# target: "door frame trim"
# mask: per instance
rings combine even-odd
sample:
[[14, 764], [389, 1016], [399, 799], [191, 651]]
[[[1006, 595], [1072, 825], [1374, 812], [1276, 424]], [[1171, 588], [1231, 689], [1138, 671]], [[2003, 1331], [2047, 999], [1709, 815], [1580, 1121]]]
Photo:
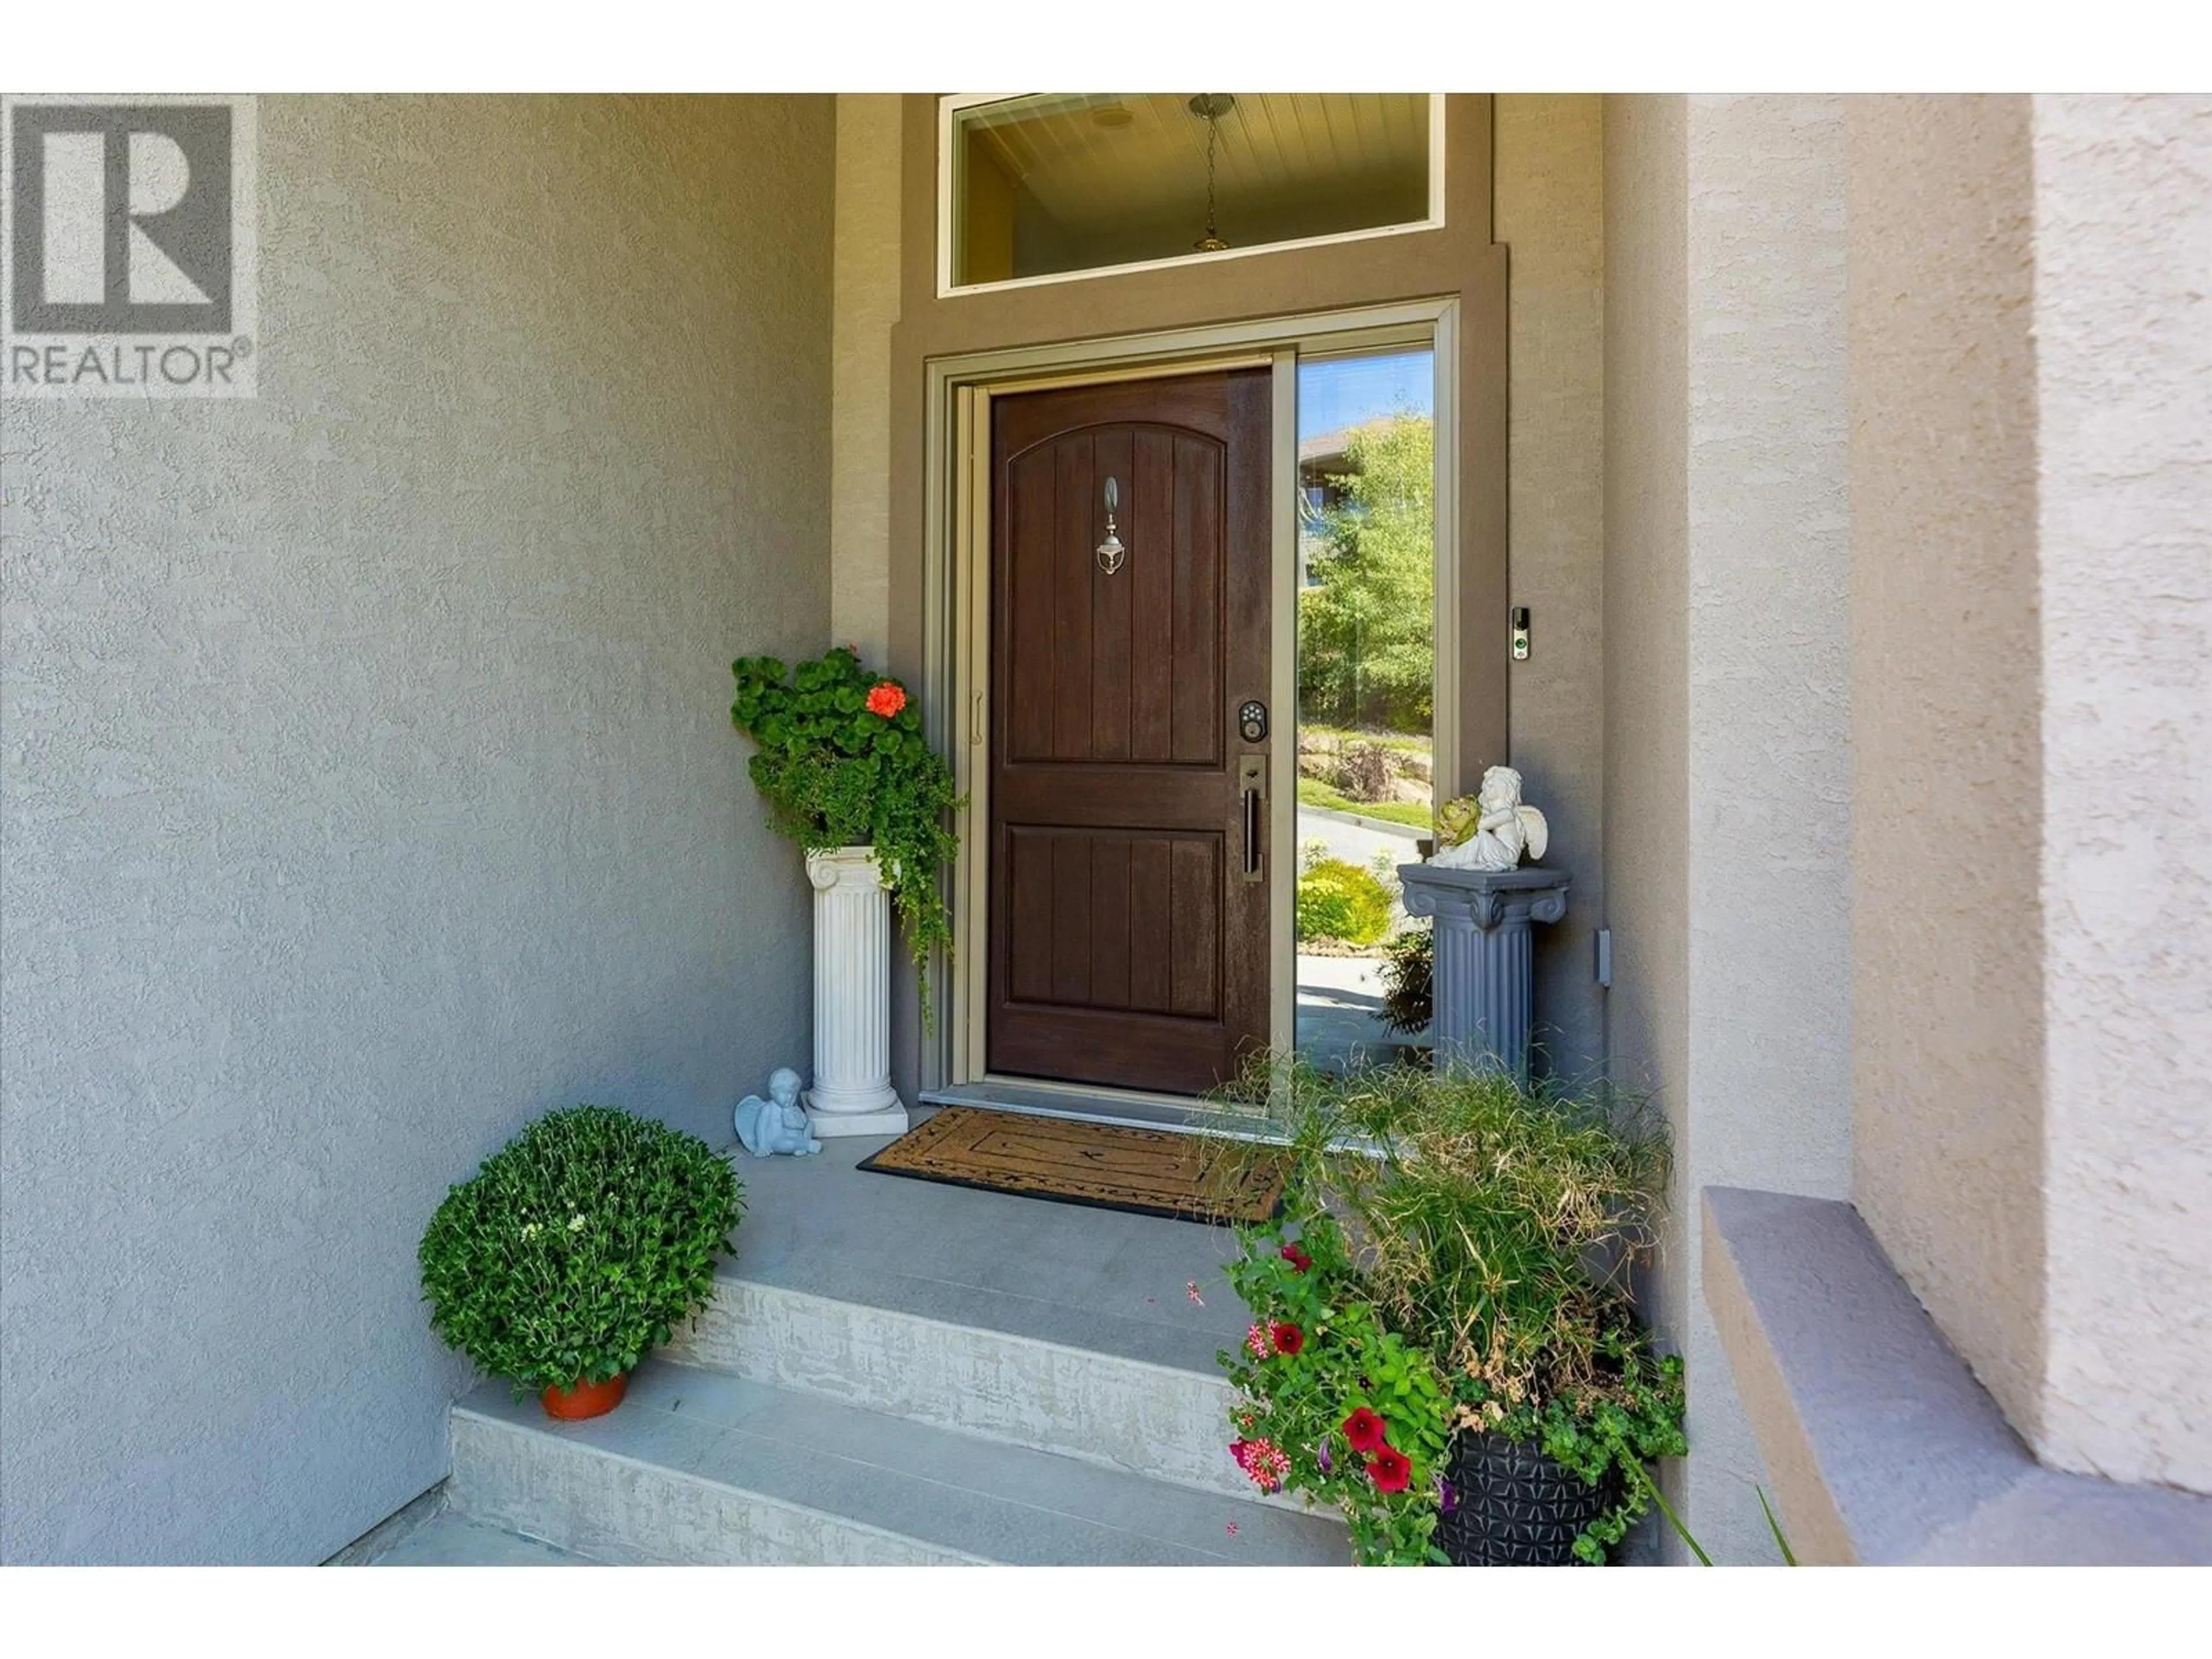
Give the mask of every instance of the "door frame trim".
[[[950, 758], [964, 807], [954, 817], [961, 848], [951, 875], [952, 963], [939, 955], [927, 965], [932, 1000], [941, 1013], [934, 1042], [924, 1038], [918, 1067], [923, 1091], [998, 1081], [984, 1066], [988, 921], [988, 796], [990, 592], [980, 553], [989, 546], [989, 404], [994, 395], [1270, 365], [1273, 378], [1271, 513], [1273, 707], [1293, 713], [1271, 750], [1269, 844], [1296, 860], [1296, 370], [1300, 350], [1333, 354], [1407, 344], [1432, 349], [1436, 384], [1436, 679], [1433, 741], [1437, 799], [1456, 793], [1459, 681], [1457, 296], [1452, 296], [1333, 312], [932, 358], [926, 366], [923, 720], [929, 741]], [[1275, 882], [1270, 897], [1270, 1043], [1279, 1052], [1295, 1041], [1295, 878]], [[1085, 1087], [1085, 1094], [1158, 1107], [1174, 1102], [1145, 1091]]]

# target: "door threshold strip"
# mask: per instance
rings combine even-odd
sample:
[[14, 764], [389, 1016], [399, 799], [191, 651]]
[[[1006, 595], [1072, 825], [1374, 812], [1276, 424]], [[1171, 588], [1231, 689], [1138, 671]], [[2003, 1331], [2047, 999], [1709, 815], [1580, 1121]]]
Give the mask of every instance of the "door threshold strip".
[[1062, 1085], [1035, 1085], [1008, 1078], [991, 1079], [923, 1091], [918, 1099], [925, 1106], [964, 1106], [1013, 1113], [1194, 1133], [1220, 1133], [1241, 1139], [1274, 1139], [1280, 1138], [1264, 1117], [1208, 1105], [1194, 1099], [1186, 1103]]

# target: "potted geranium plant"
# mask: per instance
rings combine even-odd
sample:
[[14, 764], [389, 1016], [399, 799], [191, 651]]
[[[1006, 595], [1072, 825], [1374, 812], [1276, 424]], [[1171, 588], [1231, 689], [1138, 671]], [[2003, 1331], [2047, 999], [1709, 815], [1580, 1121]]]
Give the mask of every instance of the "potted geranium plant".
[[1680, 1360], [1656, 1352], [1625, 1287], [1628, 1261], [1651, 1241], [1668, 1164], [1664, 1134], [1641, 1104], [1522, 1083], [1496, 1070], [1376, 1067], [1340, 1077], [1280, 1060], [1256, 1071], [1242, 1093], [1272, 1115], [1285, 1146], [1222, 1140], [1217, 1157], [1286, 1158], [1285, 1203], [1277, 1221], [1241, 1231], [1243, 1254], [1230, 1276], [1256, 1316], [1255, 1333], [1296, 1327], [1292, 1344], [1255, 1339], [1222, 1358], [1237, 1388], [1237, 1438], [1266, 1442], [1265, 1480], [1343, 1509], [1362, 1562], [1442, 1561], [1465, 1564], [1601, 1563], [1650, 1501], [1650, 1462], [1684, 1451]]
[[1244, 1254], [1228, 1271], [1232, 1284], [1256, 1316], [1240, 1349], [1219, 1356], [1237, 1389], [1231, 1455], [1261, 1492], [1292, 1490], [1344, 1514], [1357, 1559], [1362, 1565], [1408, 1565], [1443, 1559], [1432, 1543], [1438, 1486], [1449, 1448], [1449, 1399], [1445, 1380], [1427, 1350], [1383, 1326], [1375, 1304], [1361, 1293], [1342, 1231], [1328, 1214], [1310, 1206], [1311, 1188], [1299, 1183], [1291, 1208], [1303, 1218], [1293, 1240], [1281, 1223], [1239, 1230]]
[[617, 1109], [586, 1104], [544, 1115], [482, 1164], [475, 1176], [451, 1188], [428, 1225], [417, 1252], [432, 1328], [487, 1373], [510, 1378], [519, 1392], [537, 1390], [548, 1413], [562, 1419], [599, 1415], [620, 1403], [629, 1372], [712, 1295], [715, 1255], [728, 1249], [743, 1208], [740, 1184], [729, 1165], [699, 1138]]
[[[898, 1127], [904, 1115], [889, 1081], [888, 903], [895, 903], [917, 969], [924, 969], [933, 950], [951, 948], [951, 921], [938, 878], [958, 851], [949, 816], [957, 804], [951, 769], [927, 743], [918, 708], [898, 680], [867, 671], [850, 646], [793, 666], [769, 656], [734, 661], [733, 725], [757, 745], [748, 767], [775, 827], [802, 847], [816, 896], [815, 1079], [807, 1101], [816, 1133], [868, 1133]], [[919, 975], [925, 1024], [932, 1017], [926, 974]]]

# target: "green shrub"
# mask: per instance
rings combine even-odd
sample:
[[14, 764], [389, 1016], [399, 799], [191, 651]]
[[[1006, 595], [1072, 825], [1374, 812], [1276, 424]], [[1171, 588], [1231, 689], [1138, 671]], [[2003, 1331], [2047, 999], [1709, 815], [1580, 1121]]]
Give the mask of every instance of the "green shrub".
[[1301, 873], [1297, 888], [1297, 924], [1300, 939], [1334, 939], [1356, 945], [1375, 944], [1388, 931], [1391, 919], [1390, 892], [1373, 873], [1341, 860], [1324, 858], [1314, 861]]
[[1411, 1036], [1428, 1027], [1433, 1017], [1434, 933], [1432, 927], [1424, 924], [1401, 932], [1387, 942], [1385, 957], [1379, 974], [1384, 993], [1382, 1020], [1386, 1028], [1400, 1035]]
[[711, 1295], [716, 1253], [727, 1250], [743, 1207], [740, 1186], [731, 1167], [700, 1139], [617, 1109], [586, 1105], [547, 1113], [446, 1195], [424, 1233], [418, 1255], [433, 1329], [487, 1373], [512, 1378], [520, 1391], [605, 1381], [630, 1370]]

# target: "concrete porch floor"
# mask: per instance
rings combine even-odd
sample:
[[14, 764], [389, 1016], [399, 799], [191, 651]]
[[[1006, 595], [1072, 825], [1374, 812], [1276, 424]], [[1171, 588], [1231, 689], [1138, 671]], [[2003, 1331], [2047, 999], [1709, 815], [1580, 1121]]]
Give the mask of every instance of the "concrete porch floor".
[[858, 1137], [824, 1141], [823, 1153], [802, 1158], [736, 1157], [747, 1208], [723, 1272], [757, 1283], [1170, 1366], [1214, 1373], [1217, 1351], [1242, 1341], [1250, 1318], [1222, 1273], [1237, 1248], [1231, 1230], [866, 1172], [854, 1166], [889, 1140]]

